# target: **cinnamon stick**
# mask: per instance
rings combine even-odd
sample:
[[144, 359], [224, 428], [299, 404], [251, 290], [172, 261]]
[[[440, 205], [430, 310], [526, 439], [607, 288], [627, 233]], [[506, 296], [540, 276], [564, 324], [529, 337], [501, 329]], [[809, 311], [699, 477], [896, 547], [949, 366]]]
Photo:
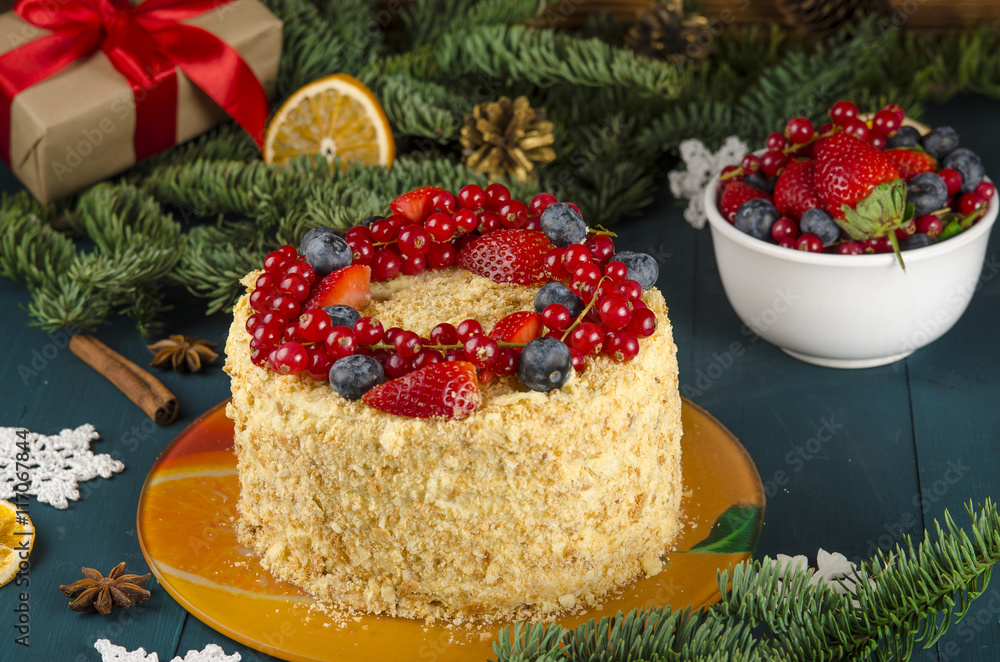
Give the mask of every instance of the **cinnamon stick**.
[[94, 336], [74, 335], [68, 345], [73, 353], [112, 383], [159, 425], [167, 425], [176, 420], [179, 410], [176, 397], [157, 379], [148, 372], [99, 341]]

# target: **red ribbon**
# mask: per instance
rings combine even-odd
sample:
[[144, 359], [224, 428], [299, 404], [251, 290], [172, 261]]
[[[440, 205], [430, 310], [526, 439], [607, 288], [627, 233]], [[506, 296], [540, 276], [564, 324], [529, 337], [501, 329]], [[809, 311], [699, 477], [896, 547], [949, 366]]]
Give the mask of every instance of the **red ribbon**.
[[50, 0], [18, 0], [14, 9], [22, 19], [51, 33], [0, 55], [0, 157], [9, 163], [11, 103], [17, 94], [57, 73], [73, 63], [102, 51], [131, 85], [136, 105], [135, 151], [137, 161], [176, 144], [177, 74], [178, 68], [246, 130], [261, 147], [268, 109], [265, 92], [251, 69], [235, 50], [210, 32], [178, 21], [202, 14], [231, 0], [147, 0], [134, 8], [125, 0], [61, 0], [57, 11]]

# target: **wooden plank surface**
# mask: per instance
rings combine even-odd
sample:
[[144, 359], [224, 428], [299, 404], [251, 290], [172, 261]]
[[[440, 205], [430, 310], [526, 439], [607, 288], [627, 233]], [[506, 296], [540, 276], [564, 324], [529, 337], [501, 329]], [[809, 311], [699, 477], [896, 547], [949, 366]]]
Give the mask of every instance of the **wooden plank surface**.
[[[958, 514], [965, 500], [1000, 496], [1000, 383], [997, 327], [1000, 322], [1000, 278], [987, 271], [965, 317], [940, 341], [895, 366], [862, 371], [829, 370], [802, 364], [744, 331], [722, 292], [708, 231], [691, 230], [667, 192], [663, 190], [649, 213], [620, 227], [620, 247], [651, 252], [661, 260], [660, 286], [667, 299], [678, 345], [683, 391], [727, 425], [750, 450], [768, 490], [768, 514], [759, 554], [803, 553], [813, 557], [819, 547], [857, 557], [905, 532], [917, 533], [947, 508]], [[46, 434], [92, 421], [103, 435], [94, 451], [116, 453], [128, 467], [122, 475], [85, 484], [82, 499], [63, 512], [34, 502], [30, 511], [39, 531], [31, 578], [31, 649], [12, 645], [13, 586], [0, 588], [0, 662], [100, 659], [91, 647], [94, 639], [105, 637], [132, 650], [140, 646], [166, 660], [215, 641], [250, 660], [271, 659], [225, 638], [188, 615], [156, 585], [151, 600], [124, 616], [105, 617], [70, 613], [57, 585], [75, 580], [82, 564], [105, 570], [124, 559], [135, 572], [147, 571], [135, 538], [135, 510], [141, 484], [156, 455], [193, 418], [227, 396], [229, 383], [218, 366], [201, 375], [163, 374], [163, 382], [180, 397], [183, 417], [168, 428], [156, 428], [123, 396], [58, 344], [63, 341], [27, 326], [26, 293], [21, 285], [0, 279], [0, 335], [7, 349], [0, 357], [0, 426], [22, 425]], [[1000, 658], [1000, 585], [994, 584], [989, 597], [974, 606], [967, 622], [954, 628], [934, 651], [919, 651], [913, 659], [991, 662]], [[931, 124], [947, 119], [978, 146], [989, 171], [1000, 172], [1000, 158], [986, 147], [1000, 144], [999, 104], [969, 97], [930, 110]], [[225, 316], [203, 317], [199, 303], [183, 300], [167, 320], [166, 331], [192, 334], [222, 342], [229, 324]], [[101, 340], [143, 365], [149, 355], [126, 319], [99, 330]], [[1000, 244], [995, 235], [988, 254], [996, 265]]]

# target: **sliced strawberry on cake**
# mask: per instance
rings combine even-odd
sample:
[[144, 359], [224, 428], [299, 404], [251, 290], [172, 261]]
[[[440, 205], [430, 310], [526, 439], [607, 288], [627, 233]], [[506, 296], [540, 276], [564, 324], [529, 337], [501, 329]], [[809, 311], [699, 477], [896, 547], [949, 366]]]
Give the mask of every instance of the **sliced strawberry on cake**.
[[431, 186], [424, 186], [401, 195], [390, 203], [390, 208], [394, 213], [403, 217], [414, 223], [420, 224], [434, 211], [433, 200], [437, 195], [448, 193], [443, 189]]
[[313, 289], [309, 297], [303, 305], [302, 310], [325, 307], [335, 305], [346, 305], [357, 310], [364, 309], [371, 301], [370, 281], [371, 277], [371, 267], [364, 265], [353, 265], [333, 272], [324, 277]]
[[810, 160], [791, 161], [779, 177], [774, 189], [774, 204], [781, 215], [798, 221], [807, 210], [823, 206], [813, 188], [814, 180], [814, 161]]
[[523, 285], [531, 285], [545, 282], [549, 279], [544, 267], [544, 260], [547, 253], [554, 247], [544, 233], [539, 231], [520, 229], [495, 231], [482, 236], [465, 245], [458, 255], [457, 266], [498, 283], [513, 283]]
[[451, 361], [428, 365], [403, 376], [374, 387], [361, 398], [368, 405], [383, 412], [417, 418], [443, 417], [448, 418], [463, 418], [474, 412], [483, 403], [477, 380], [475, 366], [467, 361]]
[[544, 331], [541, 314], [528, 311], [522, 311], [510, 314], [498, 321], [489, 333], [489, 337], [495, 340], [521, 344], [525, 344], [543, 335]]

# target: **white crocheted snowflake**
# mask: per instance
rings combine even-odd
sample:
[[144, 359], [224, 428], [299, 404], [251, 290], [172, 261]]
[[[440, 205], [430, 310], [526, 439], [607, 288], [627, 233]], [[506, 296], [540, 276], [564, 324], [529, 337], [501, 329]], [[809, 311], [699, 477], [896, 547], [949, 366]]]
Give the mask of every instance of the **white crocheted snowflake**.
[[[95, 649], [102, 655], [102, 662], [159, 662], [157, 653], [147, 654], [143, 647], [133, 651], [128, 651], [123, 647], [111, 644], [108, 639], [100, 639], [94, 645]], [[238, 652], [227, 656], [221, 647], [215, 644], [209, 644], [201, 651], [189, 650], [184, 658], [176, 656], [170, 662], [238, 662], [242, 659]]]
[[[789, 572], [800, 568], [805, 570], [810, 576], [809, 585], [818, 585], [821, 581], [841, 595], [854, 595], [857, 582], [857, 566], [840, 553], [830, 553], [820, 548], [817, 554], [817, 569], [810, 568], [806, 557], [802, 555], [792, 557], [782, 554], [778, 554], [772, 563], [776, 566], [780, 578], [784, 578]], [[857, 600], [851, 600], [855, 607], [859, 606]], [[869, 584], [874, 584], [874, 580], [869, 580]]]
[[692, 139], [681, 142], [679, 148], [681, 157], [686, 165], [686, 170], [677, 169], [668, 173], [671, 192], [676, 198], [687, 198], [689, 202], [684, 214], [685, 219], [696, 229], [704, 227], [706, 220], [704, 205], [704, 190], [726, 166], [738, 165], [749, 150], [748, 146], [736, 136], [729, 136], [722, 147], [714, 155], [700, 140]]
[[[100, 437], [93, 425], [86, 424], [74, 429], [65, 429], [56, 435], [49, 436], [28, 432], [25, 436], [23, 428], [0, 428], [0, 498], [6, 499], [16, 495], [19, 483], [28, 482], [27, 494], [35, 495], [39, 502], [47, 503], [58, 509], [67, 509], [69, 500], [79, 500], [78, 483], [91, 480], [99, 476], [106, 479], [125, 469], [124, 464], [106, 454], [95, 455], [90, 449], [90, 442]], [[23, 446], [26, 441], [28, 447], [26, 459], [25, 452], [18, 444]], [[22, 481], [26, 472], [30, 481]]]

